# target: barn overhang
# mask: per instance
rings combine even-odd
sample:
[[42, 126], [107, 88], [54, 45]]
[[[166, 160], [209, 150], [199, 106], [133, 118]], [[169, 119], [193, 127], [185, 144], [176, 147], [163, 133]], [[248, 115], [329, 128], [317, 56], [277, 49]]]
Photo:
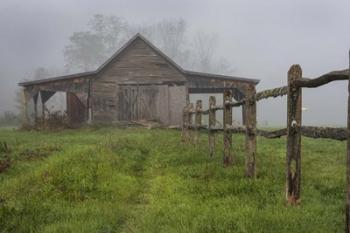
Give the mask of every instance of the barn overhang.
[[[23, 87], [22, 111], [24, 125], [28, 125], [30, 117], [28, 113], [28, 103], [33, 100], [34, 108], [34, 122], [38, 122], [38, 111], [37, 106], [39, 100], [42, 107], [41, 113], [41, 117], [44, 122], [45, 116], [49, 110], [46, 108], [45, 103], [57, 92], [66, 92], [66, 101], [67, 107], [66, 111], [69, 121], [73, 124], [80, 123], [89, 119], [89, 112], [91, 81], [94, 76], [94, 72], [86, 72], [70, 75], [57, 77], [38, 80], [22, 82], [18, 85]], [[41, 98], [38, 98], [39, 94]]]
[[258, 84], [260, 80], [256, 79], [252, 79], [233, 76], [221, 75], [206, 73], [190, 71], [185, 71], [188, 80], [187, 85], [189, 94], [202, 94], [219, 93], [223, 93], [224, 90], [232, 90], [235, 99], [239, 100], [244, 98], [248, 90], [254, 88]]

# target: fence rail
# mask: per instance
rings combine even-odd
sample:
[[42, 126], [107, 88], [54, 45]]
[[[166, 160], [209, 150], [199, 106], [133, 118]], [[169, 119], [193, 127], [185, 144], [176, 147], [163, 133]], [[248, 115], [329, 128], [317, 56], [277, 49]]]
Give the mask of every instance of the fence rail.
[[[343, 141], [347, 140], [348, 136], [348, 130], [345, 128], [320, 127], [308, 126], [301, 126], [301, 132], [302, 136], [310, 138], [319, 139], [319, 138], [336, 140]], [[282, 137], [287, 135], [287, 127], [282, 129], [274, 130], [267, 130], [257, 129], [257, 135], [260, 136], [271, 139], [278, 138]], [[206, 125], [201, 125], [199, 128], [194, 125], [187, 125], [186, 128], [190, 130], [196, 130], [204, 132], [208, 132], [211, 131], [215, 133], [220, 132], [224, 132], [224, 128], [210, 128]], [[225, 129], [235, 133], [246, 133], [246, 127], [242, 126], [236, 127], [232, 126]]]
[[[325, 138], [343, 141], [347, 139], [347, 190], [346, 213], [346, 232], [350, 233], [350, 141], [349, 137], [350, 125], [350, 78], [349, 69], [337, 71], [333, 71], [314, 79], [302, 78], [302, 71], [300, 65], [292, 65], [288, 72], [288, 85], [263, 91], [256, 93], [254, 85], [249, 86], [245, 91], [245, 98], [236, 102], [232, 102], [232, 94], [231, 90], [225, 90], [223, 94], [223, 101], [222, 105], [217, 105], [214, 95], [209, 97], [209, 109], [202, 110], [202, 101], [198, 101], [195, 109], [191, 103], [183, 109], [183, 120], [182, 131], [183, 141], [190, 141], [192, 137], [197, 142], [199, 131], [206, 131], [208, 135], [209, 152], [210, 156], [214, 156], [215, 138], [215, 133], [222, 132], [224, 140], [223, 155], [223, 162], [225, 167], [235, 163], [235, 156], [232, 150], [232, 133], [245, 133], [245, 173], [247, 177], [256, 178], [256, 137], [261, 136], [268, 138], [278, 138], [283, 136], [287, 136], [286, 168], [286, 201], [292, 205], [300, 203], [301, 171], [301, 136], [313, 138]], [[316, 127], [312, 126], [302, 126], [302, 88], [315, 88], [337, 80], [349, 80], [348, 89], [349, 93], [348, 102], [348, 124], [347, 128]], [[271, 131], [257, 129], [256, 124], [256, 105], [258, 101], [270, 98], [274, 98], [287, 95], [287, 128]], [[232, 123], [232, 112], [234, 107], [243, 106], [245, 127], [235, 127]], [[216, 111], [223, 110], [223, 127], [216, 127]], [[208, 125], [202, 125], [202, 115], [209, 115], [209, 120]], [[196, 137], [191, 136], [191, 131], [195, 133]], [[195, 119], [195, 123], [193, 125], [193, 115]]]

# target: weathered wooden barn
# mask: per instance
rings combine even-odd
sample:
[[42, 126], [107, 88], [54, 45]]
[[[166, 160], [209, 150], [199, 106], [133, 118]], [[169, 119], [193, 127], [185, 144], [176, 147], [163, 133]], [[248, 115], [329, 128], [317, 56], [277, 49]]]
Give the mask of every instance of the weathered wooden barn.
[[182, 110], [188, 101], [190, 93], [221, 93], [226, 89], [231, 89], [236, 100], [240, 100], [249, 92], [254, 92], [259, 80], [197, 72], [185, 70], [178, 65], [141, 35], [137, 34], [132, 38], [101, 66], [94, 71], [19, 83], [23, 88], [24, 97], [23, 106], [25, 123], [29, 120], [28, 107], [29, 101], [34, 100], [34, 118], [38, 117], [38, 101], [40, 96], [42, 116], [45, 116], [45, 102], [57, 92], [66, 92], [67, 114], [72, 123], [91, 122], [102, 122], [106, 123], [118, 121], [141, 120], [154, 120], [166, 125], [180, 125], [182, 120]]

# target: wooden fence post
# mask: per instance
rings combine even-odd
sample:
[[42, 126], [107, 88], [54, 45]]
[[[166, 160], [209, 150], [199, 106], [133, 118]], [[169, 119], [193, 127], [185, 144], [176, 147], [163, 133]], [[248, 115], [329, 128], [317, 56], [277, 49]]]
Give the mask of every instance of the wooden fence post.
[[214, 156], [215, 146], [215, 134], [213, 131], [214, 126], [215, 128], [216, 122], [216, 111], [212, 109], [216, 104], [216, 100], [215, 96], [210, 96], [209, 99], [209, 115], [208, 126], [209, 130], [208, 134], [209, 152], [210, 157], [212, 157]]
[[347, 184], [347, 189], [346, 208], [346, 232], [349, 233], [350, 233], [350, 134], [349, 136], [350, 132], [350, 50], [349, 53], [349, 72], [348, 95], [348, 110], [347, 129], [348, 133], [347, 148], [347, 162], [346, 166]]
[[301, 168], [301, 136], [302, 114], [301, 110], [302, 104], [302, 89], [293, 85], [293, 81], [302, 78], [302, 68], [298, 65], [293, 65], [288, 72], [288, 82], [287, 117], [287, 142], [286, 165], [286, 198], [288, 203], [293, 204], [297, 204], [300, 202]]
[[182, 117], [182, 142], [186, 142], [187, 140], [187, 134], [188, 116], [187, 118], [188, 105], [187, 105], [183, 108]]
[[196, 110], [195, 117], [195, 127], [196, 131], [195, 136], [195, 144], [197, 144], [199, 139], [199, 131], [201, 126], [202, 120], [202, 100], [197, 100], [196, 103], [196, 107], [195, 112]]
[[255, 85], [249, 85], [249, 86], [246, 91], [246, 95], [247, 101], [245, 102], [244, 109], [245, 122], [246, 130], [246, 140], [245, 147], [246, 151], [245, 164], [245, 176], [255, 178], [256, 176], [256, 133], [257, 135], [256, 126], [256, 104], [255, 93], [256, 95]]
[[191, 103], [189, 104], [188, 113], [188, 140], [192, 143], [194, 143], [193, 132], [194, 132], [193, 129], [193, 114], [192, 112], [194, 111], [194, 107], [193, 103]]
[[224, 103], [231, 102], [232, 100], [232, 91], [230, 90], [224, 90], [223, 97], [224, 114], [223, 115], [224, 135], [224, 145], [223, 160], [223, 164], [225, 167], [228, 166], [234, 162], [234, 157], [232, 151], [232, 132], [230, 128], [232, 125], [232, 106], [228, 106]]

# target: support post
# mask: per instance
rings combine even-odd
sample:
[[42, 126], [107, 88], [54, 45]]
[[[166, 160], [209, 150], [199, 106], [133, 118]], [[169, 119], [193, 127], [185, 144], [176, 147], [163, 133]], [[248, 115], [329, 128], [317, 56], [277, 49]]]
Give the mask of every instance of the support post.
[[197, 100], [196, 103], [196, 107], [195, 112], [196, 110], [195, 117], [195, 129], [196, 129], [194, 142], [196, 143], [194, 144], [197, 144], [199, 140], [199, 131], [201, 126], [202, 120], [202, 100]]
[[92, 112], [91, 105], [92, 107], [91, 98], [91, 79], [90, 79], [88, 84], [87, 97], [87, 123], [90, 124], [92, 123]]
[[302, 78], [302, 68], [298, 65], [293, 65], [288, 72], [288, 79], [287, 114], [287, 143], [286, 166], [286, 199], [288, 203], [293, 204], [298, 204], [300, 201], [301, 163], [301, 136], [302, 114], [301, 107], [302, 109], [302, 89], [293, 85], [294, 81]]
[[226, 167], [230, 165], [234, 162], [234, 157], [232, 151], [232, 133], [230, 129], [232, 125], [232, 107], [228, 106], [224, 103], [231, 102], [232, 100], [232, 91], [230, 90], [225, 90], [223, 94], [223, 98], [224, 112], [223, 116], [224, 134], [224, 144], [223, 159], [223, 163], [224, 167]]
[[210, 157], [212, 157], [214, 156], [215, 146], [215, 134], [213, 131], [214, 126], [215, 128], [216, 122], [216, 111], [212, 109], [216, 104], [216, 100], [215, 96], [210, 96], [209, 99], [209, 119], [208, 126], [209, 130], [208, 134], [209, 152]]
[[43, 130], [45, 127], [45, 102], [46, 102], [45, 98], [44, 94], [45, 95], [43, 91], [40, 92], [41, 100], [41, 125]]
[[346, 205], [346, 231], [344, 232], [350, 233], [350, 134], [349, 136], [350, 132], [350, 50], [349, 52], [349, 71], [348, 77], [349, 75], [348, 92], [348, 110], [347, 129], [348, 133], [347, 148], [347, 154], [346, 173], [347, 188]]
[[34, 124], [36, 125], [38, 122], [38, 115], [37, 106], [38, 94], [36, 94], [33, 96], [34, 108]]
[[256, 95], [255, 85], [249, 85], [249, 86], [246, 91], [246, 96], [247, 100], [244, 106], [244, 111], [246, 131], [246, 137], [245, 148], [246, 152], [245, 161], [245, 175], [248, 177], [255, 178], [256, 176], [256, 137], [257, 133], [256, 124], [256, 106], [255, 93]]

